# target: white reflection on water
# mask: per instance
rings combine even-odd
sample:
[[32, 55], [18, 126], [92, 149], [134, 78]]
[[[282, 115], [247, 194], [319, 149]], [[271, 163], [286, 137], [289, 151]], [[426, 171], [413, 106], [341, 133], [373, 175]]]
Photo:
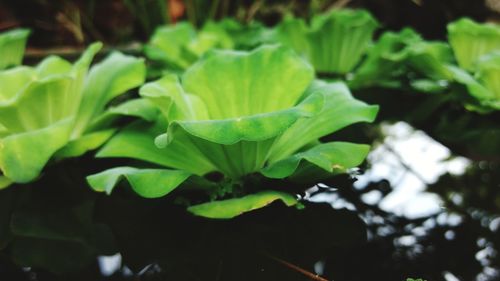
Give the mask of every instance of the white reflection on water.
[[[376, 145], [368, 157], [371, 167], [362, 175], [358, 176], [358, 180], [354, 186], [358, 188], [362, 188], [371, 181], [376, 181], [384, 179], [388, 180], [393, 188], [392, 192], [380, 201], [380, 206], [383, 210], [411, 218], [424, 217], [441, 212], [442, 201], [437, 195], [425, 191], [426, 185], [436, 182], [441, 175], [448, 173], [459, 175], [464, 173], [470, 161], [463, 157], [452, 157], [449, 149], [434, 140], [423, 132], [415, 129], [405, 122], [399, 122], [394, 124], [383, 124], [381, 128], [382, 132], [386, 136], [382, 144]], [[374, 202], [381, 197], [376, 193], [366, 193], [363, 199], [368, 203]]]
[[110, 256], [100, 256], [98, 257], [98, 261], [101, 272], [103, 276], [110, 276], [116, 272], [121, 269], [122, 263], [122, 257], [120, 253]]

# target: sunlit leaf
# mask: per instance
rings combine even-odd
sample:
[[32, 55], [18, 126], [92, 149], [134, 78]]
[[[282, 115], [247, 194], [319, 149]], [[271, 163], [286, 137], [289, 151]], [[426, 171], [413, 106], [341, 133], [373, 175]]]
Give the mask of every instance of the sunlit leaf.
[[129, 167], [119, 167], [110, 169], [98, 174], [87, 177], [87, 181], [94, 190], [104, 192], [110, 194], [121, 178], [125, 178], [130, 184], [134, 191], [143, 197], [148, 198], [154, 198], [161, 197], [167, 194], [177, 187], [191, 175], [190, 173], [178, 170], [154, 169], [140, 169]]
[[298, 204], [297, 200], [294, 196], [287, 193], [275, 191], [263, 191], [258, 193], [249, 195], [239, 198], [210, 202], [192, 206], [188, 208], [188, 211], [198, 216], [215, 219], [230, 219], [247, 212], [267, 206], [275, 201], [280, 200], [287, 206], [292, 206]]
[[5, 176], [14, 182], [25, 183], [34, 180], [40, 173], [42, 169], [55, 152], [67, 144], [72, 126], [71, 119], [66, 119], [45, 128], [11, 135], [4, 138], [0, 139], [0, 168]]
[[458, 62], [460, 67], [470, 71], [474, 69], [475, 65], [480, 57], [491, 52], [492, 51], [500, 49], [500, 26], [493, 24], [483, 24], [477, 23], [468, 18], [464, 18], [453, 22], [448, 25], [448, 39]]
[[308, 150], [296, 154], [272, 164], [261, 171], [265, 176], [272, 178], [284, 178], [293, 174], [298, 167], [300, 162], [304, 160], [321, 168], [328, 172], [345, 172], [347, 169], [355, 167], [361, 164], [366, 157], [370, 149], [369, 145], [364, 145], [342, 142], [330, 142], [332, 143], [319, 144]]
[[349, 83], [349, 87], [357, 88], [368, 87], [376, 85], [384, 85], [391, 81], [399, 79], [405, 69], [405, 60], [407, 60], [410, 54], [410, 46], [422, 41], [422, 39], [413, 29], [405, 28], [398, 32], [384, 32], [374, 45], [368, 49], [366, 58], [356, 70], [352, 79]]
[[234, 43], [224, 29], [219, 26], [212, 23], [207, 23], [204, 28], [198, 31], [188, 22], [182, 22], [174, 25], [162, 26], [157, 28], [147, 45], [145, 47], [145, 53], [152, 60], [161, 62], [171, 67], [179, 69], [184, 69], [188, 67], [196, 61], [200, 57], [208, 51], [214, 48], [232, 49]]
[[81, 135], [84, 131], [86, 126], [103, 111], [107, 103], [112, 99], [130, 89], [142, 84], [145, 78], [145, 65], [142, 59], [124, 55], [120, 53], [113, 53], [107, 59], [93, 67], [90, 71], [85, 81], [82, 100], [78, 112], [75, 123], [75, 127], [73, 131], [73, 137]]
[[166, 148], [161, 149], [154, 145], [154, 138], [163, 132], [165, 125], [161, 122], [154, 124], [150, 124], [143, 122], [137, 122], [127, 127], [118, 133], [98, 152], [97, 157], [110, 157], [131, 158], [169, 167], [187, 171], [197, 175], [203, 175], [214, 170], [214, 166], [201, 154], [196, 146], [191, 142], [187, 136], [182, 137], [180, 136]]
[[341, 82], [328, 83], [320, 81], [315, 81], [306, 92], [309, 93], [322, 92], [325, 96], [325, 104], [322, 110], [315, 116], [311, 118], [300, 120], [284, 133], [274, 144], [269, 155], [269, 161], [272, 163], [285, 158], [291, 155], [305, 145], [315, 140], [355, 123], [362, 122], [372, 122], [375, 118], [378, 112], [378, 106], [369, 105], [353, 98], [345, 84]]
[[21, 64], [26, 44], [30, 31], [26, 29], [15, 29], [6, 32], [0, 33], [0, 70], [10, 66], [15, 66]]
[[358, 63], [362, 57], [372, 39], [373, 33], [378, 26], [377, 22], [369, 12], [362, 10], [355, 10], [343, 9], [341, 10], [334, 10], [326, 14], [313, 17], [311, 25], [307, 26], [301, 19], [286, 19], [278, 25], [275, 31], [275, 40], [284, 44], [292, 47], [299, 53], [305, 56], [314, 66], [316, 71], [321, 72], [345, 74], [351, 71]]
[[97, 149], [103, 144], [110, 138], [111, 138], [116, 131], [116, 129], [106, 129], [108, 130], [97, 131], [86, 134], [80, 138], [69, 142], [61, 149], [55, 153], [54, 157], [58, 159], [73, 157], [81, 156], [88, 151]]

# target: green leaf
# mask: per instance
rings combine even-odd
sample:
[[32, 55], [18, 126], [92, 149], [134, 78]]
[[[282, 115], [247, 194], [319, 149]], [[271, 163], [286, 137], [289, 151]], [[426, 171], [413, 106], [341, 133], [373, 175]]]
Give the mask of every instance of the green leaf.
[[239, 198], [210, 202], [192, 206], [187, 210], [195, 215], [213, 219], [230, 219], [240, 215], [246, 212], [265, 207], [275, 201], [280, 200], [289, 207], [298, 204], [297, 200], [294, 196], [287, 193], [268, 190], [270, 191], [264, 191]]
[[476, 71], [476, 76], [479, 82], [487, 88], [491, 92], [491, 96], [483, 102], [496, 101], [500, 101], [500, 86], [498, 82], [500, 78], [500, 50], [491, 53], [482, 57], [479, 61]]
[[147, 57], [153, 60], [161, 61], [181, 69], [186, 68], [193, 62], [194, 58], [185, 58], [183, 52], [183, 46], [188, 45], [191, 40], [196, 36], [196, 32], [190, 23], [183, 22], [173, 25], [163, 26], [156, 29], [148, 44], [143, 48]]
[[476, 63], [480, 57], [495, 50], [500, 50], [500, 26], [493, 24], [483, 24], [477, 23], [467, 17], [448, 24], [448, 38], [456, 58], [460, 67], [469, 71], [473, 71]]
[[260, 45], [264, 42], [269, 42], [268, 37], [270, 32], [263, 24], [259, 22], [253, 21], [249, 23], [242, 24], [234, 19], [230, 18], [225, 18], [220, 21], [213, 24], [223, 29], [230, 37], [234, 43], [236, 49], [242, 50], [246, 50], [254, 48]]
[[185, 180], [192, 175], [190, 173], [178, 170], [154, 169], [138, 169], [130, 167], [118, 167], [99, 173], [87, 177], [88, 184], [95, 190], [110, 194], [121, 178], [125, 178], [130, 184], [133, 190], [141, 196], [147, 198], [156, 198], [164, 196], [173, 190], [185, 181]]
[[72, 136], [74, 138], [81, 136], [92, 119], [98, 117], [104, 109], [108, 102], [117, 96], [127, 91], [144, 83], [145, 77], [145, 65], [143, 59], [127, 56], [116, 52], [107, 57], [106, 59], [93, 67], [85, 80], [82, 99], [78, 112]]
[[11, 135], [0, 140], [0, 168], [5, 176], [15, 182], [24, 183], [32, 181], [38, 176], [42, 169], [54, 153], [62, 147], [68, 142], [72, 126], [72, 119], [66, 119], [42, 129]]
[[35, 70], [38, 78], [43, 78], [48, 77], [52, 75], [63, 75], [71, 72], [73, 67], [71, 63], [59, 57], [55, 56], [49, 56], [37, 65]]
[[8, 187], [9, 186], [13, 183], [12, 180], [4, 176], [0, 175], [0, 190], [1, 190]]
[[88, 151], [96, 149], [103, 145], [106, 141], [110, 139], [116, 131], [116, 129], [108, 129], [106, 130], [98, 131], [87, 134], [75, 140], [69, 142], [62, 148], [55, 153], [54, 158], [59, 159], [73, 157], [77, 157], [82, 155]]
[[232, 49], [234, 44], [231, 38], [221, 26], [208, 22], [202, 29], [198, 31], [188, 22], [182, 22], [174, 25], [162, 26], [157, 28], [144, 50], [147, 56], [151, 59], [162, 63], [174, 69], [184, 69], [188, 67], [196, 61], [200, 57], [208, 51], [215, 48]]
[[116, 134], [97, 154], [97, 157], [120, 157], [137, 159], [167, 167], [183, 170], [200, 176], [215, 170], [214, 166], [203, 156], [195, 145], [190, 140], [188, 136], [179, 136], [166, 148], [161, 149], [155, 146], [154, 139], [157, 135], [161, 134], [166, 126], [163, 122], [158, 122], [154, 124], [142, 122], [135, 122]]
[[210, 118], [205, 104], [201, 98], [195, 95], [184, 92], [177, 75], [167, 75], [158, 80], [146, 84], [141, 87], [139, 92], [141, 96], [148, 100], [158, 108], [166, 119], [170, 121], [181, 120], [205, 120]]
[[80, 101], [82, 80], [93, 57], [102, 45], [97, 43], [90, 46], [72, 67], [65, 61], [56, 57], [50, 57], [44, 60], [34, 69], [26, 67], [19, 67], [0, 73], [0, 81], [4, 80], [6, 92], [2, 91], [3, 102], [0, 98], [0, 123], [12, 133], [21, 132], [45, 127], [75, 114]]
[[212, 51], [185, 72], [181, 79], [184, 92], [199, 96], [205, 103], [211, 119], [224, 119], [241, 117], [287, 109], [295, 105], [313, 78], [314, 73], [313, 69], [290, 49], [279, 46], [264, 46], [249, 52], [223, 51]]
[[155, 121], [158, 116], [159, 112], [156, 106], [148, 100], [144, 99], [134, 99], [132, 100], [126, 101], [116, 106], [108, 108], [106, 111], [96, 118], [93, 121], [87, 128], [86, 130], [91, 132], [94, 131], [101, 130], [109, 127], [118, 119], [125, 116], [133, 117], [137, 117], [147, 121], [151, 122]]
[[174, 139], [177, 130], [181, 127], [189, 134], [218, 144], [231, 145], [241, 141], [262, 141], [270, 139], [285, 132], [291, 126], [301, 118], [308, 118], [313, 116], [320, 111], [323, 106], [324, 97], [319, 94], [312, 94], [297, 106], [284, 110], [267, 113], [222, 120], [192, 121], [181, 121], [173, 122], [169, 127], [167, 144]]
[[349, 83], [349, 87], [356, 88], [368, 87], [376, 85], [382, 85], [393, 80], [399, 80], [401, 76], [407, 71], [404, 68], [406, 60], [410, 53], [409, 47], [423, 40], [412, 28], [405, 28], [398, 32], [384, 32], [375, 44], [368, 49], [366, 58], [356, 70], [353, 79]]
[[306, 34], [309, 32], [309, 28], [306, 24], [304, 20], [300, 18], [295, 18], [288, 16], [273, 30], [273, 36], [275, 36], [278, 42], [291, 47], [298, 53], [307, 58], [311, 52], [310, 48], [314, 48], [314, 46], [311, 46]]
[[341, 10], [334, 10], [329, 14], [313, 18], [311, 32], [307, 35], [310, 42], [310, 50], [309, 59], [317, 71], [322, 72], [330, 72], [344, 74], [350, 72], [358, 63], [361, 59], [372, 39], [373, 34], [378, 25], [378, 23], [368, 11], [362, 10], [355, 10], [343, 9]]
[[372, 17], [370, 13], [364, 10], [355, 10], [344, 9], [340, 10], [334, 10], [327, 14], [317, 16], [313, 17], [311, 25], [308, 27], [302, 19], [287, 18], [280, 23], [271, 33], [271, 41], [279, 42], [283, 44], [291, 47], [300, 54], [306, 57], [318, 72], [345, 74], [349, 72], [358, 64], [369, 45], [372, 39], [373, 33], [378, 26], [378, 22]]
[[0, 87], [0, 103], [3, 103], [15, 97], [24, 88], [28, 86], [29, 82], [35, 79], [36, 73], [34, 69], [29, 67], [20, 66], [11, 69], [0, 71], [0, 83], [3, 87]]
[[72, 98], [74, 93], [70, 91], [71, 86], [74, 80], [70, 77], [66, 76], [56, 76], [47, 78], [33, 82], [16, 95], [16, 97], [4, 102], [0, 102], [0, 121], [11, 134], [31, 131], [47, 127], [55, 123], [69, 117], [62, 109], [67, 105], [67, 100]]
[[412, 68], [417, 70], [426, 76], [436, 80], [452, 80], [452, 75], [446, 65], [453, 63], [453, 55], [449, 45], [443, 42], [419, 42], [409, 46], [410, 55], [409, 56], [409, 62]]
[[10, 66], [15, 66], [21, 64], [25, 49], [26, 44], [30, 31], [26, 29], [16, 29], [1, 33], [0, 34], [0, 70]]
[[330, 142], [332, 143], [319, 144], [308, 150], [301, 152], [272, 164], [262, 170], [261, 173], [267, 177], [274, 178], [284, 178], [292, 175], [299, 166], [299, 164], [303, 159], [331, 173], [336, 172], [345, 172], [347, 169], [355, 167], [361, 164], [367, 156], [371, 146], [366, 145], [341, 142]]
[[315, 81], [306, 92], [306, 94], [321, 93], [325, 96], [325, 104], [321, 111], [313, 117], [306, 119], [302, 119], [294, 124], [282, 135], [275, 142], [269, 154], [269, 163], [274, 163], [291, 155], [296, 151], [309, 143], [322, 137], [333, 133], [349, 125], [359, 122], [372, 122], [376, 117], [378, 110], [378, 106], [372, 106], [364, 103], [353, 98], [345, 84], [341, 82], [328, 83], [321, 81]]
[[447, 81], [441, 82], [443, 81], [437, 81], [429, 79], [415, 79], [410, 82], [411, 86], [416, 90], [420, 92], [433, 94], [436, 93], [441, 93], [447, 89], [448, 85]]
[[470, 95], [475, 97], [478, 101], [491, 99], [493, 95], [488, 89], [479, 83], [476, 79], [463, 69], [449, 65], [448, 68], [452, 74], [454, 81], [462, 84], [466, 86]]

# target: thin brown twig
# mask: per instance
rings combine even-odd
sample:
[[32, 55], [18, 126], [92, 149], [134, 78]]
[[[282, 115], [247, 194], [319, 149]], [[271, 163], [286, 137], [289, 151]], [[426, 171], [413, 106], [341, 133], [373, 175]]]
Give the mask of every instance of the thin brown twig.
[[312, 280], [321, 281], [330, 281], [326, 279], [317, 274], [315, 274], [300, 267], [291, 263], [271, 255], [266, 253], [263, 253], [265, 256], [280, 263], [285, 266], [289, 268], [306, 276]]

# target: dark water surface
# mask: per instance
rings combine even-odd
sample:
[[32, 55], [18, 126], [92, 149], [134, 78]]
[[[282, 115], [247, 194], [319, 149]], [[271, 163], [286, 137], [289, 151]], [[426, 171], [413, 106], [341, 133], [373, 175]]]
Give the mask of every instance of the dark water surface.
[[[500, 169], [497, 161], [475, 161], [459, 156], [453, 156], [450, 150], [404, 122], [394, 124], [382, 123], [378, 132], [382, 137], [378, 138], [364, 168], [351, 171], [350, 175], [338, 176], [301, 193], [306, 205], [304, 210], [286, 208], [279, 203], [228, 221], [213, 221], [190, 216], [167, 199], [145, 200], [124, 191], [111, 197], [94, 194], [82, 186], [67, 191], [46, 179], [42, 183], [49, 188], [28, 190], [27, 207], [16, 213], [18, 228], [23, 228], [23, 216], [44, 224], [57, 221], [56, 229], [47, 228], [50, 236], [85, 232], [77, 243], [54, 244], [53, 240], [41, 241], [28, 237], [14, 238], [11, 243], [21, 245], [8, 247], [0, 257], [0, 280], [244, 280], [403, 280], [408, 277], [417, 277], [429, 280], [500, 280]], [[10, 256], [42, 266], [66, 270], [57, 275], [35, 268], [14, 266], [10, 261]], [[75, 220], [90, 227], [84, 229]], [[60, 227], [60, 220], [67, 222]]]

